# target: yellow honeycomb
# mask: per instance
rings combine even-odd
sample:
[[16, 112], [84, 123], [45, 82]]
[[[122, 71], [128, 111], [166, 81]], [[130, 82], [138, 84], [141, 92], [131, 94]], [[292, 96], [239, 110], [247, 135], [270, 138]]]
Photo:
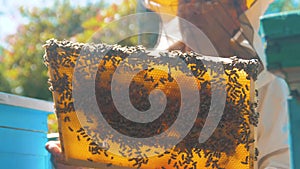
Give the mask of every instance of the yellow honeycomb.
[[[100, 168], [145, 168], [154, 169], [189, 168], [200, 169], [204, 168], [249, 169], [254, 168], [258, 152], [255, 146], [255, 127], [257, 126], [259, 114], [255, 110], [256, 104], [254, 100], [255, 96], [254, 84], [257, 74], [258, 64], [256, 60], [243, 60], [235, 58], [223, 58], [203, 56], [196, 53], [182, 53], [178, 51], [162, 52], [157, 56], [153, 56], [141, 46], [125, 47], [116, 45], [75, 43], [68, 41], [59, 41], [52, 39], [45, 44], [45, 52], [44, 61], [48, 68], [50, 88], [52, 92], [59, 124], [59, 130], [63, 153], [66, 161], [70, 164]], [[122, 95], [125, 90], [129, 91], [130, 104], [137, 110], [141, 112], [146, 111], [152, 107], [150, 99], [151, 95], [156, 98], [156, 103], [166, 104], [161, 115], [156, 120], [145, 122], [136, 122], [124, 117], [119, 111], [118, 106], [114, 101], [116, 97], [121, 100], [127, 97]], [[213, 96], [213, 90], [218, 98], [220, 93], [225, 93], [222, 115], [210, 137], [203, 142], [198, 141], [205, 124], [210, 128], [215, 125], [211, 122], [207, 122], [210, 109], [217, 105], [212, 104]], [[194, 113], [196, 117], [184, 124], [176, 123], [177, 118], [187, 117], [190, 113]], [[116, 136], [121, 134], [137, 140], [143, 138], [147, 141], [133, 142], [121, 139]], [[180, 126], [163, 137], [164, 143], [156, 137], [169, 131], [174, 125]], [[199, 99], [185, 99], [190, 96], [183, 95], [184, 90], [188, 95], [199, 94]], [[185, 128], [188, 123], [192, 124], [190, 130], [182, 135], [181, 128]], [[197, 105], [197, 109], [192, 112], [180, 107], [189, 108]], [[164, 92], [165, 98], [159, 96], [158, 90]], [[181, 138], [173, 147], [171, 141]], [[126, 109], [126, 104], [120, 107]], [[112, 85], [114, 81], [118, 85]], [[190, 83], [192, 78], [194, 83]], [[100, 115], [97, 109], [101, 111]]]

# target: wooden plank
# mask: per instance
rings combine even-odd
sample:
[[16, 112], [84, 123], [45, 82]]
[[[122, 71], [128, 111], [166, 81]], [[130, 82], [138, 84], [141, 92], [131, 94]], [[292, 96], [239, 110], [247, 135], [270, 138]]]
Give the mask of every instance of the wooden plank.
[[39, 156], [19, 154], [15, 153], [6, 153], [0, 152], [0, 162], [1, 168], [6, 169], [50, 169], [50, 165], [49, 156], [43, 155]]
[[29, 130], [39, 131], [47, 133], [48, 129], [47, 122], [47, 117], [50, 112], [43, 112], [43, 111], [26, 108], [2, 104], [0, 104], [0, 127], [2, 126], [11, 127]]
[[54, 107], [52, 102], [36, 99], [20, 96], [4, 93], [0, 92], [0, 103], [3, 104], [15, 106], [20, 107], [28, 108], [42, 111], [47, 113], [50, 112], [54, 112]]
[[11, 153], [28, 155], [37, 156], [48, 156], [48, 153], [45, 148], [45, 144], [47, 141], [47, 135], [44, 133], [36, 132], [32, 132], [28, 131], [11, 129], [5, 128], [0, 128], [0, 152], [3, 153]]

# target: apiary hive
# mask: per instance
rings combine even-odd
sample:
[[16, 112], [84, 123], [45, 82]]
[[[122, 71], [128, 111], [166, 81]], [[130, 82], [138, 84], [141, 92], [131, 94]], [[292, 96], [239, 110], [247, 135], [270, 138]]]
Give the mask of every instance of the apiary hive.
[[47, 169], [51, 167], [50, 158], [50, 154], [46, 151], [44, 147], [47, 141], [47, 135], [48, 129], [47, 122], [47, 118], [49, 114], [53, 113], [53, 103], [41, 100], [20, 96], [0, 92], [0, 135], [1, 139], [0, 152], [0, 160], [1, 168], [12, 168], [35, 169]]
[[[65, 159], [68, 163], [99, 168], [113, 167], [162, 169], [173, 168], [236, 168], [243, 169], [254, 168], [254, 162], [258, 153], [255, 147], [255, 128], [258, 123], [259, 114], [255, 110], [256, 105], [254, 101], [255, 95], [254, 84], [257, 74], [258, 65], [257, 60], [243, 60], [235, 58], [226, 58], [209, 57], [194, 53], [182, 53], [178, 51], [162, 52], [154, 57], [141, 46], [123, 47], [116, 45], [76, 43], [51, 39], [45, 45], [46, 52], [44, 58], [46, 64], [49, 70], [50, 82], [59, 123], [60, 138]], [[130, 120], [130, 112], [124, 117], [123, 109], [127, 110], [129, 106], [121, 101], [130, 98], [130, 102], [137, 111], [145, 112], [153, 107], [152, 103], [165, 104], [162, 114], [157, 119], [140, 121], [138, 113], [135, 120]], [[213, 122], [207, 119], [218, 119], [217, 114], [210, 114], [211, 110], [222, 103], [213, 104], [213, 96], [221, 97], [222, 90], [225, 95], [220, 118], [210, 137], [202, 142], [200, 141], [201, 131], [204, 127], [210, 128], [214, 126]], [[161, 138], [155, 136], [162, 135], [172, 129], [174, 125], [179, 126]], [[179, 139], [173, 147], [167, 147], [172, 143], [172, 139]], [[189, 121], [183, 124], [176, 120], [185, 118]], [[191, 125], [188, 131], [180, 131], [187, 125]], [[196, 94], [200, 95], [194, 99], [185, 99]], [[165, 100], [160, 94], [157, 90], [162, 91], [165, 95]], [[129, 90], [128, 95], [121, 95], [125, 90]], [[186, 110], [196, 105], [192, 112]], [[152, 96], [156, 98], [156, 102], [151, 101]], [[189, 78], [194, 79], [194, 83], [190, 83]], [[115, 100], [121, 100], [120, 106]], [[194, 114], [193, 118], [188, 118], [190, 114]], [[117, 137], [124, 134], [126, 137]], [[121, 65], [123, 69], [118, 69]], [[101, 110], [101, 115], [97, 112]]]

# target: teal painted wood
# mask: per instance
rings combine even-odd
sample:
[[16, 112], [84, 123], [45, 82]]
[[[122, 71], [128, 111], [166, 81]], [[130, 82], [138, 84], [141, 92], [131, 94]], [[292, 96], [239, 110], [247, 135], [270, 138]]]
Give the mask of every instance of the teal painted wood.
[[48, 130], [47, 123], [48, 114], [53, 113], [53, 103], [35, 99], [29, 98], [8, 94], [1, 93], [0, 91], [0, 169], [51, 169], [50, 157], [49, 153], [45, 150], [45, 144], [48, 140], [47, 135]]
[[288, 68], [300, 67], [300, 54], [299, 56], [300, 50], [299, 46], [300, 42], [300, 34], [299, 36], [281, 39], [279, 40], [267, 41], [266, 51], [268, 67], [269, 70], [279, 69]]
[[16, 129], [0, 128], [0, 136], [1, 140], [0, 141], [1, 143], [0, 148], [0, 152], [11, 153], [21, 154], [25, 155], [46, 156], [47, 152], [45, 148], [45, 144], [47, 141], [47, 137], [45, 133], [36, 132], [19, 130]]
[[267, 39], [278, 39], [282, 38], [291, 37], [298, 35], [300, 35], [300, 24], [298, 24], [300, 21], [300, 11], [294, 11], [290, 12], [285, 12], [273, 14], [271, 14], [263, 16], [261, 20], [263, 28], [263, 36]]
[[11, 153], [6, 153], [0, 152], [0, 168], [3, 169], [52, 169], [50, 168], [45, 168], [45, 166], [49, 166], [50, 161], [48, 156], [41, 156], [27, 155]]
[[2, 126], [18, 128], [37, 131], [45, 132], [45, 134], [48, 130], [47, 123], [47, 117], [50, 112], [45, 112], [43, 111], [26, 108], [8, 105], [2, 104], [0, 104], [0, 126]]
[[290, 129], [291, 135], [290, 133], [291, 150], [291, 154], [292, 168], [295, 169], [300, 169], [300, 142], [299, 144], [300, 136], [300, 131], [299, 133], [300, 127], [300, 102], [298, 102], [294, 99], [290, 99], [292, 100], [289, 100], [289, 105], [290, 123]]
[[266, 15], [262, 17], [261, 22], [262, 37], [264, 37], [266, 41], [266, 48], [267, 62], [268, 70], [279, 70], [283, 69], [288, 68], [300, 67], [300, 61], [299, 56], [300, 50], [299, 46], [300, 40], [300, 23], [300, 11], [294, 11], [292, 12], [286, 12], [274, 14]]

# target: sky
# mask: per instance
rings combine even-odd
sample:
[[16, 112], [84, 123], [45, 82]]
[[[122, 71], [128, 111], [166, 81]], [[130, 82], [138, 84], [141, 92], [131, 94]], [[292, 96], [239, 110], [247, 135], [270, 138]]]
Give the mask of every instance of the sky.
[[[26, 18], [22, 17], [18, 11], [18, 9], [22, 6], [26, 9], [31, 9], [34, 7], [42, 8], [43, 7], [51, 6], [54, 2], [54, 0], [46, 0], [48, 1], [42, 0], [0, 0], [0, 45], [6, 45], [5, 42], [5, 37], [8, 35], [16, 33], [17, 29], [17, 27], [21, 24], [25, 24], [28, 22]], [[88, 3], [94, 3], [100, 1], [98, 0], [70, 0], [74, 6], [76, 6], [80, 5], [80, 6], [84, 5]], [[122, 0], [104, 0], [110, 3], [117, 3], [117, 4], [122, 2]]]

